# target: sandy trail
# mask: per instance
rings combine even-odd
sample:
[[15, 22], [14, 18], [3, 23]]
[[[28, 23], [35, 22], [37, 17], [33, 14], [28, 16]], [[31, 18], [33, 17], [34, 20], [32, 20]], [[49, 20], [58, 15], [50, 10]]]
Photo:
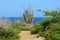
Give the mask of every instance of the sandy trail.
[[38, 38], [37, 37], [38, 35], [37, 34], [31, 35], [31, 32], [29, 31], [21, 31], [19, 35], [20, 36], [20, 40], [43, 40], [43, 38], [42, 37]]

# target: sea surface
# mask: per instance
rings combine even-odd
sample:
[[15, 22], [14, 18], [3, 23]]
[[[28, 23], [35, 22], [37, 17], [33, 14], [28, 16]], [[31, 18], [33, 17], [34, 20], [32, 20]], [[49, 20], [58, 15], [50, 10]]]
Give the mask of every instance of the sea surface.
[[[20, 20], [23, 21], [23, 17], [2, 17], [3, 20], [7, 20], [14, 21]], [[33, 21], [35, 22], [33, 22], [34, 24], [43, 20], [45, 18], [39, 17], [34, 17]]]

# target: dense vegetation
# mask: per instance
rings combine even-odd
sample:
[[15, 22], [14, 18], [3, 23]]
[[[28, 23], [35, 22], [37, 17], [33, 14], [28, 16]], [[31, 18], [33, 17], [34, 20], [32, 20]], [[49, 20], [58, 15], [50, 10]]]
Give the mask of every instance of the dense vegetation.
[[47, 16], [52, 16], [50, 18], [46, 18], [40, 22], [34, 25], [34, 27], [32, 27], [31, 33], [36, 34], [34, 33], [38, 33], [40, 37], [41, 36], [46, 38], [46, 40], [60, 40], [60, 11], [44, 11], [46, 17]]
[[[4, 20], [0, 20], [0, 40], [18, 40], [19, 36], [16, 34], [18, 34], [20, 30], [18, 28], [17, 23], [13, 23], [12, 25], [12, 22], [9, 22]], [[14, 26], [15, 26], [15, 27], [14, 28]]]
[[[21, 21], [7, 21], [7, 20], [3, 20], [2, 19], [0, 20], [0, 40], [19, 40], [19, 36], [18, 35], [20, 33], [20, 31], [28, 31], [28, 30], [31, 31], [32, 34], [39, 34], [39, 38], [40, 36], [46, 38], [46, 40], [60, 40], [60, 11], [55, 11], [55, 10], [54, 11], [43, 11], [45, 15], [44, 16], [51, 16], [49, 18], [45, 18], [41, 22], [34, 24], [34, 26], [32, 27], [33, 24], [33, 11], [30, 10], [29, 9], [24, 10], [23, 18], [24, 18], [24, 22], [21, 22]], [[40, 9], [39, 11], [41, 11]], [[31, 27], [32, 27], [32, 28]]]
[[6, 20], [6, 21], [1, 19], [0, 22], [0, 40], [19, 40], [19, 35], [17, 34], [19, 34], [21, 30], [30, 30], [26, 27], [25, 26], [22, 22], [18, 21], [20, 22], [13, 21], [15, 22], [10, 22]]

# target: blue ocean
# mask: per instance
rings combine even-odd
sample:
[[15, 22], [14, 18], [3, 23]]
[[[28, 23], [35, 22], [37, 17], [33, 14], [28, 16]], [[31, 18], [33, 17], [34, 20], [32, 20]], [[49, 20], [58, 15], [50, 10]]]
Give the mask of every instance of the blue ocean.
[[[21, 17], [2, 17], [3, 21], [4, 19], [8, 20], [13, 21], [19, 20], [23, 20], [23, 18]], [[43, 20], [43, 18], [41, 17], [34, 17], [33, 21], [34, 20], [33, 24], [34, 23], [36, 23]]]

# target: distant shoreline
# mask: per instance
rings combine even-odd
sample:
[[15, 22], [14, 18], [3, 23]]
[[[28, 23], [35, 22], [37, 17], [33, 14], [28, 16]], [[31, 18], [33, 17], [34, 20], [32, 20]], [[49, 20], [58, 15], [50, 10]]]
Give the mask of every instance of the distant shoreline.
[[[14, 21], [21, 20], [19, 21], [24, 21], [23, 18], [24, 17], [2, 17], [2, 20], [7, 20]], [[44, 19], [45, 18], [39, 17], [34, 17], [33, 21], [34, 20], [33, 24], [34, 23], [35, 24], [36, 23]]]

